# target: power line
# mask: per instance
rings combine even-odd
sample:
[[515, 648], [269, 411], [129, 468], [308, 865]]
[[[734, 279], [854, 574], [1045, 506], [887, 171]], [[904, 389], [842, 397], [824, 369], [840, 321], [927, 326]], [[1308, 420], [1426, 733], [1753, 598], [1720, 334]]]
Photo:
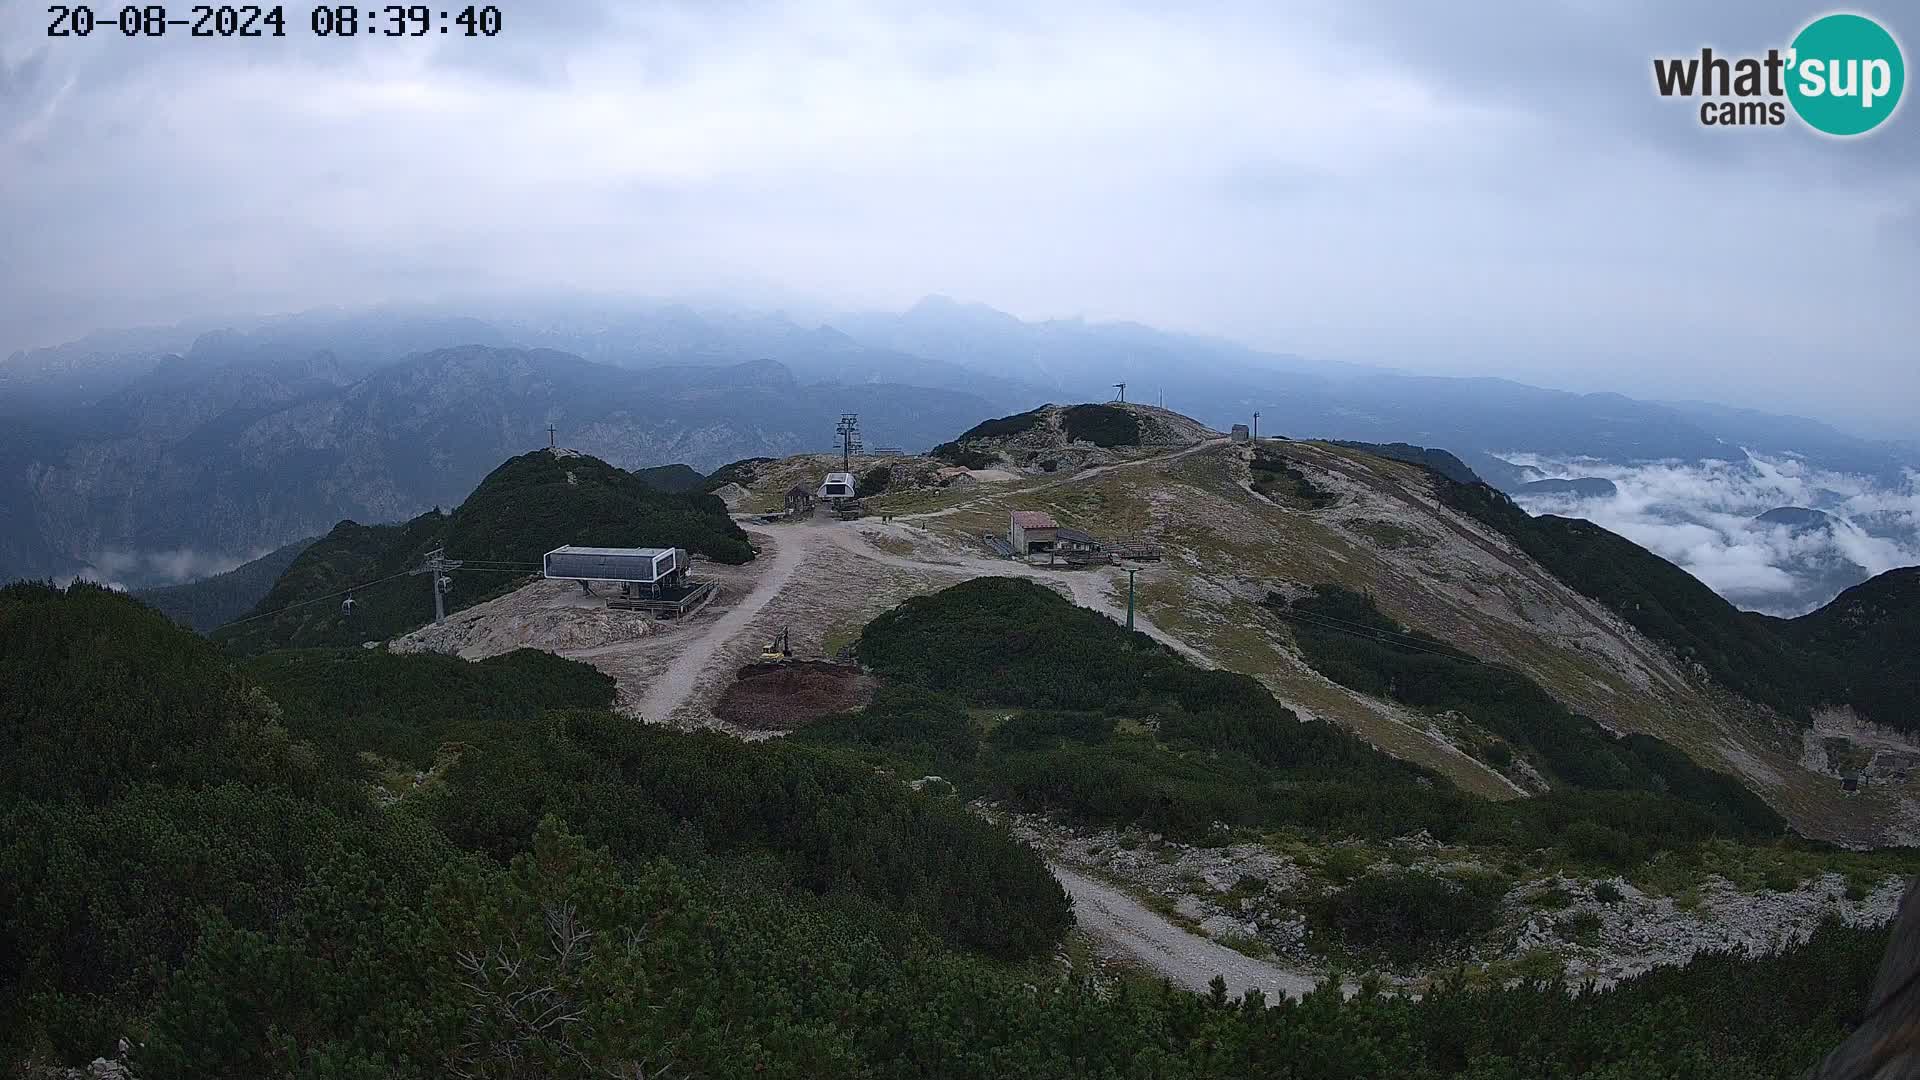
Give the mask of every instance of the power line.
[[1362, 623], [1316, 612], [1302, 612], [1290, 606], [1283, 608], [1271, 603], [1263, 603], [1262, 606], [1279, 614], [1307, 619], [1317, 619], [1326, 623], [1339, 624], [1343, 627], [1351, 627], [1373, 636], [1385, 635], [1403, 639], [1414, 644], [1421, 644], [1423, 639], [1409, 632], [1398, 630], [1386, 630], [1371, 624]]
[[1439, 656], [1478, 665], [1487, 665], [1488, 661], [1461, 652], [1432, 648], [1433, 644], [1445, 644], [1423, 641], [1395, 631], [1389, 631], [1327, 616], [1276, 608], [1271, 608], [1280, 616], [1322, 629], [1371, 639], [1410, 650]]
[[[358, 584], [336, 592], [291, 603], [270, 611], [256, 614], [237, 619], [222, 625], [231, 626], [273, 616], [297, 608], [349, 595], [384, 583], [415, 574], [418, 570], [410, 569], [389, 576]], [[538, 564], [503, 564], [499, 566], [481, 566], [463, 565], [461, 569], [510, 573], [532, 572], [541, 568]]]
[[231, 626], [278, 614], [299, 607], [343, 596], [403, 577], [409, 576], [414, 571], [408, 570], [383, 578], [350, 587], [335, 593], [287, 604], [280, 608], [234, 620], [224, 625]]
[[1445, 643], [1420, 639], [1407, 634], [1382, 629], [1329, 616], [1288, 610], [1275, 612], [1283, 617], [1321, 628], [1369, 638], [1380, 642], [1476, 663], [1485, 662], [1474, 657], [1449, 651]]

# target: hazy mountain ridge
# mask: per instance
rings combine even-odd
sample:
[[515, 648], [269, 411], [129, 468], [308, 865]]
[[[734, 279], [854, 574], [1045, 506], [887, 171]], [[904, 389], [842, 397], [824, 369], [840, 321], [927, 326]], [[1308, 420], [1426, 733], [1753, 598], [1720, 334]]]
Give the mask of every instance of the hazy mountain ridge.
[[0, 441], [0, 494], [14, 526], [0, 549], [0, 577], [68, 574], [101, 551], [175, 549], [244, 552], [319, 533], [340, 519], [400, 521], [431, 505], [456, 503], [498, 460], [547, 442], [547, 424], [556, 424], [568, 443], [622, 465], [687, 464], [704, 469], [746, 456], [826, 448], [841, 412], [863, 413], [869, 444], [924, 445], [990, 411], [982, 399], [962, 392], [870, 383], [854, 386], [802, 385], [785, 366], [770, 360], [729, 367], [618, 369], [554, 351], [466, 346], [410, 356], [353, 380], [330, 352], [232, 363], [210, 352], [163, 358], [129, 386], [70, 416], [67, 429]]
[[[14, 523], [0, 535], [0, 576], [73, 573], [103, 550], [250, 552], [320, 531], [335, 519], [400, 520], [429, 505], [454, 501], [498, 458], [544, 443], [547, 422], [562, 427], [567, 442], [627, 467], [680, 461], [704, 470], [737, 458], [826, 448], [840, 411], [861, 412], [868, 446], [926, 447], [979, 420], [1051, 401], [1100, 400], [1122, 379], [1136, 402], [1167, 396], [1179, 410], [1223, 431], [1261, 411], [1264, 432], [1441, 447], [1497, 486], [1514, 493], [1549, 474], [1508, 460], [1517, 448], [1539, 458], [1592, 458], [1625, 466], [1664, 461], [1741, 461], [1750, 447], [1817, 469], [1904, 480], [1908, 449], [1851, 437], [1814, 421], [1689, 402], [1656, 404], [1613, 394], [1571, 394], [1500, 380], [1413, 376], [1286, 356], [1135, 324], [1058, 320], [1031, 323], [994, 309], [933, 296], [902, 313], [841, 313], [817, 322], [771, 313], [655, 303], [507, 305], [487, 321], [429, 311], [320, 312], [240, 322], [228, 331], [191, 327], [106, 333], [0, 363], [0, 387], [34, 391], [0, 395], [0, 408], [37, 401], [0, 443], [0, 507]], [[1805, 593], [1773, 600], [1707, 568], [1704, 579], [1769, 610], [1804, 609], [1854, 580], [1821, 572]], [[1847, 514], [1878, 541], [1905, 536], [1912, 510]], [[474, 344], [500, 350], [493, 361], [420, 360]], [[1896, 547], [1872, 556], [1855, 553], [1848, 564], [1875, 571], [1902, 561]], [[1758, 583], [1778, 591], [1790, 560], [1779, 556]], [[182, 352], [151, 352], [190, 337]]]
[[993, 374], [976, 365], [952, 362], [856, 339], [829, 323], [796, 320], [783, 311], [749, 312], [715, 306], [698, 308], [682, 302], [632, 303], [582, 303], [512, 308], [493, 318], [492, 324], [516, 344], [560, 349], [593, 361], [625, 368], [720, 367], [770, 359], [785, 365], [800, 382], [854, 385], [884, 383], [960, 391], [985, 398], [1000, 409], [1024, 406], [1045, 395], [1040, 385]]

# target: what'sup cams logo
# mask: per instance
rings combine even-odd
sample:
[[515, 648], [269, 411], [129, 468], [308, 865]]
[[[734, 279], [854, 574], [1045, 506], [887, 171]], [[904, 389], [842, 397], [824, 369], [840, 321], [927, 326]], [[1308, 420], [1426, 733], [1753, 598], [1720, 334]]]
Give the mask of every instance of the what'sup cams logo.
[[1872, 19], [1848, 12], [1819, 17], [1800, 30], [1787, 49], [1769, 49], [1764, 57], [1726, 57], [1704, 47], [1697, 56], [1653, 59], [1654, 83], [1661, 97], [1700, 98], [1698, 121], [1705, 126], [1781, 126], [1787, 122], [1788, 106], [1805, 124], [1827, 135], [1842, 137], [1860, 136], [1880, 126], [1894, 114], [1902, 95], [1906, 75], [1901, 48], [1890, 32]]

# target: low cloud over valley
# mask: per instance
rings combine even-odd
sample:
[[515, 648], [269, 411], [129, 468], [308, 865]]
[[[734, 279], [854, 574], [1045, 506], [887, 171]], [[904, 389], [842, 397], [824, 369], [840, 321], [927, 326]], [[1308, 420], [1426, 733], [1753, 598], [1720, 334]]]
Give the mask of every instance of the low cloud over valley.
[[[1526, 453], [1509, 453], [1501, 456], [1550, 479], [1599, 478], [1613, 482], [1612, 495], [1585, 497], [1564, 493], [1520, 494], [1516, 500], [1530, 512], [1583, 518], [1595, 522], [1678, 564], [1740, 607], [1778, 615], [1798, 615], [1821, 605], [1848, 586], [1895, 567], [1920, 564], [1920, 470], [1884, 479], [1817, 469], [1791, 455], [1748, 454], [1744, 460], [1617, 464], [1582, 458], [1559, 459]], [[1782, 508], [1800, 508], [1821, 514], [1779, 512], [1766, 522], [1757, 518]]]

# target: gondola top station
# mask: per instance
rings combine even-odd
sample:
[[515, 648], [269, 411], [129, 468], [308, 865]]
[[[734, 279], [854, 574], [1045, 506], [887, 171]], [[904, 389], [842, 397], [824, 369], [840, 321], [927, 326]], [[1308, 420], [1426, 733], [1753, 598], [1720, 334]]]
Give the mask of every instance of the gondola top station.
[[608, 607], [645, 611], [669, 618], [678, 617], [705, 599], [715, 586], [710, 582], [693, 582], [687, 577], [692, 562], [685, 548], [622, 548], [563, 545], [543, 555], [543, 574], [547, 579], [578, 580], [584, 592], [592, 593], [591, 583], [597, 581], [619, 583], [620, 595], [608, 598]]

